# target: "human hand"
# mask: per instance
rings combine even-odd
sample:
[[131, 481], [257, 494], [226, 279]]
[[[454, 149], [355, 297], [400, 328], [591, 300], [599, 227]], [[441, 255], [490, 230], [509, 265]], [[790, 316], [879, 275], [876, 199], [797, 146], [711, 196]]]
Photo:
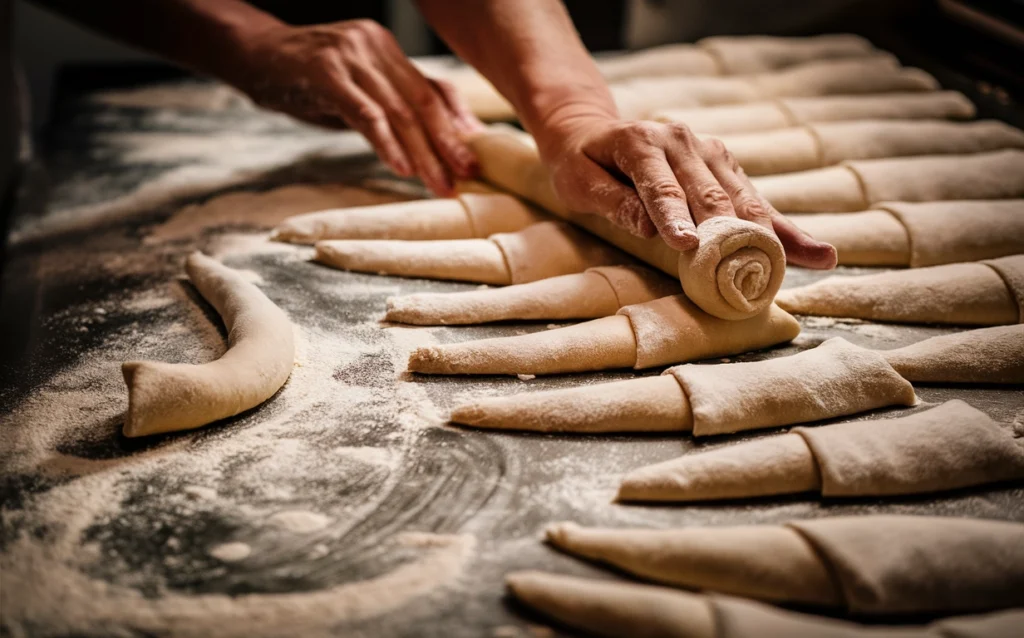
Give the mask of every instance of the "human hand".
[[239, 42], [240, 54], [226, 64], [225, 79], [250, 96], [258, 105], [283, 112], [304, 121], [331, 128], [351, 128], [366, 136], [384, 163], [401, 176], [418, 175], [432, 192], [440, 196], [453, 196], [453, 178], [473, 178], [478, 170], [476, 158], [462, 138], [482, 126], [448, 82], [425, 78], [405, 56], [392, 34], [378, 23], [364, 19], [311, 26], [293, 26], [277, 23], [248, 34]]
[[576, 211], [597, 213], [638, 236], [648, 238], [660, 235], [668, 245], [678, 250], [690, 250], [699, 245], [695, 227], [714, 216], [736, 216], [773, 230], [782, 242], [790, 264], [826, 270], [835, 266], [837, 260], [835, 247], [815, 240], [799, 229], [758, 193], [731, 153], [718, 139], [701, 140], [684, 125], [622, 120], [609, 115], [587, 114], [547, 122], [542, 135], [537, 135], [540, 152], [552, 169], [555, 190], [569, 208]]

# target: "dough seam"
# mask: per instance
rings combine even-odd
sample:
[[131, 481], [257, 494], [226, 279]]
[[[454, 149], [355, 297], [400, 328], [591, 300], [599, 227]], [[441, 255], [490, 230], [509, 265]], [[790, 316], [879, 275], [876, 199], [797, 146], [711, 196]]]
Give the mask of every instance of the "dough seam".
[[814, 141], [815, 149], [816, 168], [826, 167], [825, 150], [825, 145], [816, 127], [811, 124], [802, 124], [798, 126], [806, 131]]
[[620, 297], [618, 289], [611, 280], [601, 269], [593, 268], [583, 272], [597, 274], [605, 280], [612, 292], [617, 304], [620, 309], [625, 306], [625, 305]]
[[[838, 569], [830, 559], [828, 555], [814, 540], [811, 536], [807, 534], [797, 525], [790, 523], [782, 523], [784, 527], [794, 532], [803, 540], [818, 559], [832, 584], [833, 590], [838, 596], [844, 609], [849, 610], [852, 597], [846, 588]], [[815, 458], [815, 465], [817, 468], [817, 462]], [[813, 455], [813, 448], [810, 453]]]
[[846, 170], [854, 176], [858, 184], [862, 203], [860, 209], [865, 210], [869, 209], [872, 202], [868, 192], [867, 185], [863, 177], [855, 167], [845, 162], [838, 165]]
[[1024, 310], [1017, 298], [1017, 294], [1013, 285], [1001, 271], [986, 260], [986, 261], [977, 262], [989, 267], [993, 271], [994, 271], [1003, 283], [1006, 291], [1013, 299], [1014, 303], [1017, 307], [1017, 318], [1016, 323], [1019, 324], [1024, 323], [1024, 317], [1022, 317], [1022, 313]]
[[782, 114], [784, 118], [789, 124], [792, 127], [801, 126], [799, 125], [806, 124], [800, 120], [785, 101], [784, 99], [778, 98], [771, 99], [771, 101]]
[[908, 267], [915, 268], [919, 267], [920, 262], [915, 243], [915, 238], [913, 233], [901, 214], [900, 214], [890, 206], [885, 204], [881, 204], [877, 208], [887, 213], [898, 222], [903, 229], [906, 237], [909, 260]]
[[475, 223], [474, 216], [467, 202], [463, 199], [462, 195], [456, 198], [462, 208], [463, 211], [467, 220], [468, 225], [470, 229], [471, 237], [481, 237], [480, 229], [477, 228]]
[[724, 60], [722, 59], [721, 54], [713, 47], [709, 47], [699, 42], [696, 43], [700, 50], [704, 51], [712, 61], [716, 71], [716, 75], [709, 77], [725, 77], [731, 75]]
[[[809, 428], [803, 426], [791, 428], [788, 433], [800, 436], [811, 455], [815, 472], [817, 491], [824, 499], [829, 497], [823, 493], [825, 489], [824, 474], [820, 460], [818, 456], [817, 451], [810, 438], [804, 435], [805, 431]], [[839, 578], [829, 568], [830, 577], [837, 579]]]

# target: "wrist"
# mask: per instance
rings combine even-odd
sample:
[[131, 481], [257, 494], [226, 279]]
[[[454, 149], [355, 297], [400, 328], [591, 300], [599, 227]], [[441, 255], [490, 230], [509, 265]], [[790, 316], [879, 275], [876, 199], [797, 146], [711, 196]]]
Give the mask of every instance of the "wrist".
[[204, 56], [202, 68], [196, 69], [239, 88], [252, 76], [252, 67], [260, 65], [258, 61], [267, 33], [279, 29], [287, 29], [289, 25], [266, 13], [251, 7], [251, 12], [230, 12], [214, 17], [209, 26], [211, 33], [211, 41], [216, 43], [215, 50]]
[[607, 89], [602, 86], [599, 91], [582, 90], [578, 87], [556, 90], [546, 95], [538, 91], [531, 114], [523, 114], [523, 124], [534, 137], [542, 157], [548, 157], [556, 155], [573, 142], [580, 132], [595, 124], [612, 122], [619, 119], [617, 111], [609, 96], [604, 100], [602, 93], [607, 94]]

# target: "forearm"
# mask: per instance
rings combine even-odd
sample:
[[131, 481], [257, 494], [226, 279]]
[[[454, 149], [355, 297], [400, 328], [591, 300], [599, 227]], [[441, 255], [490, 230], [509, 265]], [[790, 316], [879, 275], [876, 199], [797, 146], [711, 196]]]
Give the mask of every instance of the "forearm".
[[156, 54], [179, 65], [204, 74], [220, 77], [230, 76], [246, 40], [262, 30], [282, 25], [277, 19], [241, 0], [126, 0], [34, 0], [38, 4], [51, 9], [98, 32], [140, 49]]
[[524, 125], [540, 140], [554, 127], [574, 118], [595, 116], [616, 117], [617, 112], [606, 83], [579, 38], [569, 16], [560, 0], [417, 0], [421, 10], [432, 25], [458, 55], [478, 69], [515, 107]]

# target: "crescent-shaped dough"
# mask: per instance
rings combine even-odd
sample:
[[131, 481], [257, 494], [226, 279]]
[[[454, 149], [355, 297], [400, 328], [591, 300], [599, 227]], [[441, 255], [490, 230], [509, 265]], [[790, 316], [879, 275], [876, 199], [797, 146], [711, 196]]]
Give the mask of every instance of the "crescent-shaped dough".
[[1019, 638], [1024, 612], [1017, 609], [989, 614], [947, 618], [924, 625], [883, 626], [875, 624], [865, 625], [781, 609], [775, 606], [727, 596], [692, 593], [666, 587], [611, 580], [574, 577], [534, 571], [521, 571], [509, 574], [505, 579], [509, 590], [518, 601], [565, 625], [608, 638], [734, 638], [769, 637], [804, 638], [880, 638], [884, 636], [909, 638]]
[[752, 178], [753, 184], [776, 209], [789, 213], [852, 212], [866, 210], [880, 202], [924, 202], [931, 201], [1016, 199], [1024, 197], [1024, 151], [1010, 149], [965, 156], [936, 156], [850, 161], [837, 166], [794, 173]]
[[995, 258], [1024, 253], [1024, 199], [906, 203], [890, 202], [878, 204], [877, 209], [858, 213], [830, 213], [790, 216], [793, 223], [817, 239], [835, 245], [840, 264], [862, 266], [899, 266], [922, 267]]
[[514, 232], [551, 218], [512, 197], [501, 193], [489, 194], [465, 193], [455, 198], [423, 200], [313, 212], [288, 218], [275, 228], [271, 238], [280, 241], [311, 245], [321, 240], [340, 239], [442, 240], [451, 239], [485, 238], [497, 233]]
[[835, 165], [842, 161], [929, 155], [973, 154], [1011, 148], [1024, 148], [1024, 132], [1000, 121], [990, 120], [970, 122], [914, 121], [893, 121], [877, 120], [814, 124], [763, 132], [723, 136], [722, 141], [749, 175], [768, 175], [808, 170]]
[[709, 107], [670, 109], [652, 112], [651, 119], [668, 123], [683, 123], [696, 133], [710, 135], [723, 135], [751, 133], [788, 128], [810, 123], [862, 120], [912, 120], [945, 119], [967, 120], [974, 117], [976, 111], [972, 102], [961, 93], [953, 91], [922, 92], [857, 95], [844, 95], [804, 98], [785, 98], [769, 101]]
[[881, 352], [899, 374], [908, 380], [916, 382], [951, 383], [1024, 384], [1024, 323], [965, 331], [930, 338], [901, 348]]
[[718, 218], [697, 226], [701, 247], [683, 254], [671, 248], [659, 237], [648, 239], [639, 238], [598, 215], [571, 213], [559, 200], [553, 189], [549, 172], [541, 162], [536, 150], [513, 135], [502, 132], [489, 132], [475, 137], [471, 142], [481, 167], [481, 174], [490, 182], [538, 205], [560, 217], [587, 230], [622, 250], [672, 276], [679, 277], [688, 296], [704, 311], [719, 318], [733, 320], [748, 319], [763, 311], [771, 302], [784, 276], [785, 258], [779, 240], [766, 229], [745, 220]]
[[452, 422], [482, 428], [586, 433], [638, 431], [691, 432], [697, 437], [817, 421], [892, 405], [912, 405], [917, 401], [912, 386], [892, 369], [881, 353], [864, 349], [837, 338], [796, 355], [755, 362], [720, 365], [686, 365], [669, 368], [662, 377], [637, 379], [565, 389], [477, 399], [457, 406], [450, 415]]
[[622, 307], [680, 293], [679, 283], [655, 271], [639, 266], [610, 266], [591, 268], [584, 272], [548, 278], [528, 283], [495, 288], [449, 293], [421, 293], [388, 299], [385, 320], [418, 325], [462, 325], [514, 320], [550, 320], [589, 319], [613, 315]]
[[934, 323], [972, 325], [1002, 325], [1020, 323], [1024, 317], [1024, 254], [980, 262], [961, 263], [857, 276], [832, 276], [809, 285], [780, 291], [776, 301], [780, 307], [797, 314], [842, 317], [909, 323]]
[[246, 281], [235, 271], [197, 252], [187, 257], [186, 268], [189, 278], [203, 297], [218, 311], [228, 331], [228, 350], [219, 360], [199, 365], [138, 361], [124, 362], [122, 369], [129, 394], [129, 404], [124, 429], [125, 436], [134, 437], [197, 428], [215, 421], [233, 416], [257, 406], [271, 397], [284, 385], [293, 368], [295, 356], [292, 325], [287, 316], [254, 285]]
[[316, 260], [329, 266], [354, 271], [502, 285], [525, 283], [562, 275], [582, 272], [592, 267], [622, 264], [632, 261], [628, 256], [566, 223], [549, 221], [535, 224], [515, 233], [499, 233], [484, 239], [421, 241], [383, 240], [325, 240], [316, 243]]
[[635, 470], [625, 476], [619, 489], [617, 500], [640, 502], [684, 502], [746, 498], [815, 491], [826, 497], [870, 497], [937, 492], [1024, 478], [1024, 444], [1016, 443], [1011, 434], [983, 413], [960, 401], [950, 401], [936, 408], [897, 419], [852, 422], [808, 428], [798, 427], [788, 433], [693, 454]]
[[1024, 524], [950, 517], [881, 515], [831, 517], [772, 525], [751, 525], [728, 527], [694, 527], [660, 530], [634, 529], [588, 529], [569, 524], [555, 524], [548, 529], [547, 539], [559, 549], [609, 564], [644, 578], [667, 584], [771, 601], [846, 609], [854, 614], [873, 615], [940, 612], [947, 613], [995, 610], [1024, 605]]
[[615, 315], [571, 326], [531, 334], [425, 347], [413, 351], [409, 358], [409, 371], [427, 374], [552, 374], [632, 367], [638, 369], [728, 355], [765, 348], [791, 340], [799, 334], [800, 327], [794, 318], [773, 305], [754, 317], [740, 321], [727, 321], [704, 313], [682, 294], [625, 307]]

